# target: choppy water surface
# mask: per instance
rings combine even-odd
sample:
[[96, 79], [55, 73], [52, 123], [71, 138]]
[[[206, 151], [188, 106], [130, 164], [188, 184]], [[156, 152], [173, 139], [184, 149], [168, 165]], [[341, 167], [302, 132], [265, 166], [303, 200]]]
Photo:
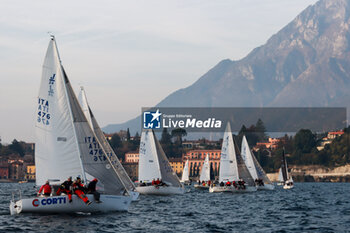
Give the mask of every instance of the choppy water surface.
[[181, 196], [141, 196], [141, 201], [132, 203], [128, 212], [101, 214], [92, 214], [53, 215], [23, 214], [16, 216], [10, 216], [8, 207], [12, 191], [19, 189], [23, 190], [25, 196], [33, 193], [33, 184], [0, 184], [0, 222], [0, 232], [126, 232], [291, 232], [350, 232], [350, 183], [297, 183], [293, 190], [284, 190], [278, 185], [274, 191], [262, 191], [246, 194], [209, 193], [205, 191], [198, 191], [188, 186], [189, 192]]

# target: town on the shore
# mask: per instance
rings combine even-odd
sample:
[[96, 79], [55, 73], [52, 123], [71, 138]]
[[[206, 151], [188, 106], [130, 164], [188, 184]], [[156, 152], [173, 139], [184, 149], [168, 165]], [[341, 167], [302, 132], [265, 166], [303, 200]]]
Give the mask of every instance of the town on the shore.
[[[350, 146], [350, 127], [323, 133], [313, 133], [307, 129], [301, 129], [293, 136], [286, 135], [282, 137], [274, 138], [267, 136], [265, 127], [260, 119], [257, 124], [249, 127], [242, 126], [241, 130], [234, 136], [239, 144], [245, 134], [249, 144], [253, 150], [257, 159], [272, 181], [277, 181], [279, 168], [281, 164], [281, 154], [285, 149], [290, 171], [296, 181], [327, 182], [350, 182]], [[219, 172], [222, 139], [218, 140], [208, 140], [204, 138], [196, 140], [187, 140], [183, 138], [188, 134], [184, 129], [175, 129], [169, 132], [164, 128], [159, 140], [175, 173], [181, 176], [185, 162], [189, 160], [189, 175], [192, 180], [197, 180], [206, 156], [209, 155], [210, 171], [211, 177], [216, 178]], [[0, 139], [0, 182], [35, 182], [35, 144], [21, 141], [13, 140], [11, 144], [2, 144]], [[106, 138], [117, 155], [128, 174], [133, 181], [137, 181], [138, 173], [139, 150], [140, 137], [137, 132], [134, 136], [130, 135], [129, 129], [112, 134], [105, 134]]]

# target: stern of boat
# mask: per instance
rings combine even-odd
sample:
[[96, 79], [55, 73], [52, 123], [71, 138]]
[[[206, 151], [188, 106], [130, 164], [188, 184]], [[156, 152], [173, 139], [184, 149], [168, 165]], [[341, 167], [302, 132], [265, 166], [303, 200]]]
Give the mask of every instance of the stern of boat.
[[22, 212], [22, 203], [21, 199], [22, 197], [21, 192], [22, 191], [18, 190], [19, 198], [17, 202], [15, 199], [15, 192], [12, 192], [12, 196], [9, 207], [10, 213], [11, 215], [15, 215], [18, 214]]
[[20, 201], [16, 201], [12, 200], [11, 199], [9, 208], [10, 210], [10, 214], [12, 215], [16, 215], [20, 213], [21, 213], [22, 209], [22, 202]]

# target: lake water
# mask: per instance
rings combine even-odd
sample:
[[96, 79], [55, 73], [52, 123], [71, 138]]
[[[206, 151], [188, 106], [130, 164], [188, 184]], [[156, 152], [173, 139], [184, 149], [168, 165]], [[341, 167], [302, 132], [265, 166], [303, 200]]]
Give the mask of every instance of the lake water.
[[185, 195], [173, 196], [141, 196], [140, 201], [132, 203], [128, 212], [101, 214], [44, 215], [32, 214], [23, 214], [15, 216], [11, 216], [8, 208], [12, 191], [20, 189], [27, 195], [33, 194], [33, 183], [22, 184], [6, 184], [2, 183], [0, 191], [0, 232], [7, 232], [135, 232], [350, 232], [350, 183], [296, 183], [293, 190], [284, 190], [278, 185], [274, 191], [261, 191], [244, 194], [212, 193], [205, 191], [196, 190], [192, 187], [186, 187], [190, 190]]

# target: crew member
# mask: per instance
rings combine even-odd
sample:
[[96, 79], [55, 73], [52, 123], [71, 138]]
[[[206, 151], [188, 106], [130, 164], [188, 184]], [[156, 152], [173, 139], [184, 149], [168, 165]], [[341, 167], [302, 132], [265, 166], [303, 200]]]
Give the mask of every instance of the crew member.
[[97, 192], [96, 187], [97, 182], [98, 182], [97, 178], [95, 178], [88, 184], [87, 191], [88, 189], [87, 194], [93, 194], [94, 196], [95, 202], [99, 203], [101, 202], [100, 199], [100, 194], [101, 193]]
[[37, 195], [39, 196], [40, 194], [46, 197], [49, 197], [51, 195], [52, 189], [49, 183], [49, 181], [45, 181], [47, 182], [43, 185], [41, 187], [39, 190]]
[[66, 181], [63, 182], [57, 191], [56, 194], [59, 195], [62, 193], [64, 193], [68, 195], [69, 202], [72, 202], [72, 194], [71, 187], [73, 183], [72, 178], [73, 177], [69, 177]]
[[73, 186], [72, 184], [74, 194], [75, 194], [80, 198], [88, 205], [92, 204], [91, 203], [86, 196], [84, 192], [85, 191], [85, 187], [84, 186], [81, 182], [81, 181], [80, 177], [77, 177], [77, 178], [73, 184]]

